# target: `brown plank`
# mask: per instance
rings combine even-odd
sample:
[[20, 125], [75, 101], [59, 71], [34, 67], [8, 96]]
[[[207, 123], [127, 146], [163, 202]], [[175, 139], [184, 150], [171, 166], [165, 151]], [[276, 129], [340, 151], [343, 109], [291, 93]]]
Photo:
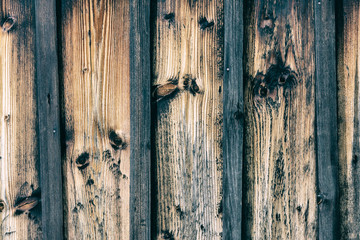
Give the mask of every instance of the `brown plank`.
[[159, 239], [221, 239], [222, 231], [222, 180], [223, 162], [221, 146], [222, 142], [223, 50], [223, 1], [199, 1], [178, 0], [174, 1], [157, 1], [154, 43], [154, 61], [153, 100], [156, 114], [155, 127], [156, 201], [156, 218], [155, 237]]
[[338, 139], [339, 157], [340, 207], [341, 239], [360, 239], [360, 224], [359, 195], [360, 183], [359, 179], [360, 173], [359, 163], [358, 159], [360, 155], [360, 135], [359, 115], [360, 111], [359, 72], [359, 20], [359, 1], [343, 0], [345, 1], [339, 1], [336, 7], [337, 13], [337, 52], [338, 100]]
[[256, 1], [245, 1], [245, 46], [245, 130], [244, 203], [244, 230], [243, 235], [244, 239], [317, 239], [316, 167], [315, 136], [315, 110], [314, 87], [315, 83], [314, 26], [314, 14], [313, 1], [272, 1], [258, 0]]
[[112, 0], [104, 1], [86, 0], [80, 1], [64, 0], [61, 4], [61, 57], [62, 72], [64, 118], [63, 122], [65, 130], [65, 155], [63, 161], [63, 167], [65, 199], [64, 211], [65, 231], [64, 236], [68, 239], [129, 239], [130, 157], [129, 141], [130, 137], [130, 98], [129, 65], [129, 3], [125, 1], [118, 1]]
[[60, 117], [59, 94], [57, 43], [56, 14], [56, 0], [35, 0], [36, 38], [36, 80], [37, 90], [38, 128], [39, 153], [41, 186], [42, 192], [41, 198], [42, 216], [42, 230], [44, 239], [63, 239], [63, 224], [62, 181], [61, 156], [60, 131]]
[[[1, 21], [0, 38], [0, 130], [0, 220], [0, 239], [42, 239], [41, 222], [40, 191], [37, 131], [35, 73], [35, 23], [33, 1], [27, 0], [0, 1], [0, 17]], [[32, 206], [25, 204], [24, 199], [33, 196]]]

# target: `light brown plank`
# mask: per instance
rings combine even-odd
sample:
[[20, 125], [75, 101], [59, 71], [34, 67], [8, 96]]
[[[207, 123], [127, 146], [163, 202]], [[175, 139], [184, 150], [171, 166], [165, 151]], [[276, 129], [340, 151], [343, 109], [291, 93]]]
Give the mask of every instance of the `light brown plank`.
[[129, 148], [130, 134], [130, 107], [129, 68], [129, 3], [125, 1], [105, 1], [85, 0], [81, 1], [63, 0], [62, 5], [61, 24], [63, 84], [63, 97], [66, 152], [63, 163], [65, 196], [65, 237], [69, 239], [129, 239], [129, 222], [130, 152]]
[[245, 97], [246, 120], [245, 125], [244, 208], [244, 239], [316, 239], [317, 216], [316, 185], [315, 117], [314, 85], [315, 81], [314, 74], [315, 68], [314, 55], [314, 16], [313, 1], [270, 1], [258, 0], [245, 2], [245, 50], [246, 74]]
[[[12, 0], [8, 1], [0, 1], [0, 16], [2, 27], [0, 31], [0, 130], [0, 199], [2, 207], [0, 205], [0, 239], [41, 239], [42, 235], [41, 228], [41, 209], [40, 204], [34, 204], [37, 206], [29, 211], [15, 214], [18, 204], [27, 197], [31, 196], [36, 189], [39, 193], [39, 173], [36, 130], [37, 121], [36, 116], [35, 63], [34, 54], [35, 48], [33, 6], [33, 1]], [[35, 202], [39, 203], [39, 195], [35, 194]]]
[[157, 14], [155, 26], [154, 55], [154, 92], [156, 112], [155, 127], [156, 194], [156, 229], [155, 234], [157, 239], [220, 239], [222, 232], [222, 151], [221, 147], [222, 133], [222, 104], [223, 44], [222, 40], [223, 34], [223, 1], [199, 1], [177, 0], [175, 1], [157, 1]]
[[349, 1], [345, 0], [342, 5], [337, 5], [338, 17], [338, 66], [338, 129], [339, 163], [340, 199], [341, 239], [360, 239], [360, 227], [359, 192], [360, 186], [359, 177], [360, 173], [359, 164], [360, 149], [359, 114], [360, 110], [359, 105], [360, 100], [359, 83], [359, 23], [360, 19], [359, 10], [359, 1]]

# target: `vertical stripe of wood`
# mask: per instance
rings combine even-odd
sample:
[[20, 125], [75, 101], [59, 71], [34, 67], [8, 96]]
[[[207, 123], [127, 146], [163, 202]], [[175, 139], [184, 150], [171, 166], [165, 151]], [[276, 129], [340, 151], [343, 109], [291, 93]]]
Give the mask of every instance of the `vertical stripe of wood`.
[[130, 239], [150, 239], [150, 234], [151, 230], [150, 225], [150, 166], [151, 150], [150, 135], [151, 119], [150, 96], [151, 70], [150, 72], [150, 0], [131, 0], [130, 3], [130, 107], [131, 111], [130, 118], [131, 129], [130, 146], [130, 180]]
[[225, 32], [224, 47], [224, 91], [223, 100], [224, 104], [223, 109], [223, 162], [224, 166], [223, 185], [223, 239], [241, 239], [242, 213], [242, 177], [243, 155], [243, 125], [244, 121], [243, 80], [243, 5], [242, 1], [230, 0], [224, 0], [224, 28]]
[[56, 0], [35, 0], [35, 20], [36, 32], [35, 36], [36, 42], [36, 72], [38, 119], [39, 159], [40, 159], [40, 176], [42, 196], [41, 197], [43, 239], [63, 239], [63, 221], [62, 188], [61, 156], [60, 135], [60, 121], [59, 98], [57, 44], [56, 15]]
[[315, 18], [315, 45], [316, 79], [315, 83], [316, 115], [317, 171], [318, 190], [317, 194], [318, 210], [318, 239], [338, 239], [338, 206], [337, 199], [338, 195], [337, 182], [337, 167], [338, 163], [337, 148], [337, 106], [336, 93], [337, 89], [336, 84], [336, 62], [335, 39], [335, 1], [330, 1], [314, 0]]

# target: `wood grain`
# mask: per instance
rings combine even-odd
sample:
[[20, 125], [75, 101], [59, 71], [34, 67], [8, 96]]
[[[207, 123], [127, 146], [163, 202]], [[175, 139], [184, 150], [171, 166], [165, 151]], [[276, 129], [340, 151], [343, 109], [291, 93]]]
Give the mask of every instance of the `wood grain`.
[[360, 107], [359, 76], [359, 46], [359, 24], [360, 20], [359, 9], [359, 1], [351, 1], [345, 0], [336, 6], [337, 14], [337, 52], [338, 100], [338, 137], [339, 159], [340, 205], [341, 239], [360, 239], [360, 226], [359, 193], [360, 183], [359, 179], [360, 171], [358, 159], [360, 155], [359, 120]]
[[129, 57], [129, 3], [125, 1], [105, 1], [85, 0], [81, 1], [63, 0], [61, 6], [61, 40], [63, 97], [65, 140], [66, 153], [63, 160], [63, 165], [65, 201], [64, 211], [65, 231], [64, 235], [68, 239], [129, 239], [130, 162], [130, 90]]
[[317, 165], [317, 184], [318, 220], [318, 239], [322, 240], [331, 239], [339, 239], [338, 232], [339, 225], [338, 186], [338, 163], [337, 140], [337, 103], [336, 98], [337, 94], [336, 81], [336, 59], [335, 36], [335, 1], [319, 1], [314, 1], [315, 11], [315, 39], [316, 73], [315, 90], [316, 94], [315, 98], [316, 110], [316, 143]]
[[[16, 208], [26, 197], [30, 197], [35, 190], [40, 191], [39, 184], [39, 171], [37, 131], [35, 73], [35, 25], [33, 1], [12, 0], [8, 1], [0, 1], [0, 17], [2, 26], [0, 30], [0, 97], [1, 101], [0, 108], [0, 142], [1, 146], [0, 155], [0, 199], [4, 208], [0, 212], [0, 239], [42, 239], [41, 222], [41, 207], [39, 203], [29, 211], [16, 213]], [[37, 195], [37, 203], [40, 197]]]
[[164, 89], [169, 87], [169, 83], [177, 86], [175, 91], [158, 99], [158, 91], [154, 89], [155, 134], [156, 200], [156, 216], [155, 239], [221, 239], [222, 231], [222, 174], [223, 168], [222, 145], [223, 57], [223, 1], [199, 1], [177, 0], [175, 1], [157, 1], [156, 10], [154, 45], [154, 76], [153, 85], [155, 89]]
[[131, 0], [130, 3], [130, 86], [131, 122], [131, 156], [130, 215], [130, 239], [151, 240], [151, 157], [151, 116], [150, 93], [151, 88], [150, 27], [150, 0]]
[[37, 75], [36, 79], [37, 91], [38, 129], [40, 174], [42, 194], [41, 197], [43, 239], [63, 239], [63, 223], [62, 180], [61, 157], [60, 130], [59, 82], [58, 75], [57, 39], [56, 18], [56, 0], [35, 0], [36, 46], [36, 71]]
[[224, 1], [224, 81], [224, 93], [223, 98], [224, 102], [223, 113], [224, 124], [223, 129], [223, 153], [224, 165], [223, 188], [223, 239], [239, 239], [242, 234], [242, 188], [243, 166], [243, 146], [244, 102], [243, 61], [243, 32], [244, 28], [243, 21], [243, 5], [242, 1], [232, 0]]
[[314, 89], [315, 81], [314, 10], [312, 2], [304, 1], [268, 1], [258, 0], [254, 2], [245, 0], [245, 49], [245, 129], [244, 204], [244, 224], [243, 239], [316, 239], [317, 235], [316, 169], [315, 134], [315, 108]]

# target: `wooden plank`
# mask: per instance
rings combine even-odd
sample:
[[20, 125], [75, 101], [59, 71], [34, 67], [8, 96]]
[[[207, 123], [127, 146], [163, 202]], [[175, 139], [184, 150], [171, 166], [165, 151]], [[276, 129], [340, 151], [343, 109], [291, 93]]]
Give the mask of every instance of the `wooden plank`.
[[[0, 38], [0, 126], [0, 142], [1, 146], [0, 155], [0, 228], [0, 239], [42, 239], [41, 222], [40, 189], [37, 133], [35, 67], [35, 25], [33, 1], [29, 0], [2, 0], [0, 4], [0, 17], [1, 21]], [[31, 204], [24, 204], [28, 197], [33, 200]]]
[[151, 76], [150, 53], [150, 0], [131, 0], [130, 3], [130, 67], [131, 70], [130, 75], [131, 100], [130, 98], [131, 110], [131, 183], [130, 189], [131, 193], [130, 204], [130, 239], [151, 239], [150, 212], [151, 214], [151, 178], [151, 109], [150, 102]]
[[223, 0], [190, 1], [186, 0], [166, 1], [158, 0], [156, 10], [154, 45], [154, 65], [153, 94], [156, 117], [155, 122], [155, 136], [156, 199], [155, 238], [162, 239], [221, 239], [222, 232], [223, 198], [222, 180], [223, 166], [222, 148], [223, 92]]
[[337, 94], [336, 77], [336, 60], [335, 37], [335, 1], [326, 1], [314, 0], [315, 12], [315, 45], [316, 79], [315, 83], [316, 95], [316, 138], [317, 160], [318, 202], [319, 206], [318, 211], [318, 239], [339, 239], [338, 235], [338, 191], [337, 187], [338, 183], [337, 178], [338, 159], [337, 146], [337, 102], [336, 98]]
[[65, 200], [64, 211], [65, 231], [64, 235], [66, 239], [129, 239], [130, 219], [129, 211], [130, 195], [130, 150], [129, 146], [130, 132], [130, 77], [129, 36], [130, 28], [129, 3], [125, 1], [108, 0], [104, 1], [90, 0], [75, 1], [71, 0], [62, 0], [61, 5], [61, 59], [62, 71], [63, 97], [62, 101], [64, 112], [63, 124], [65, 129], [64, 144], [66, 148], [63, 165]]
[[223, 113], [223, 156], [224, 165], [223, 188], [223, 239], [240, 239], [242, 227], [242, 176], [243, 170], [242, 166], [243, 162], [243, 135], [244, 113], [244, 100], [243, 65], [243, 1], [227, 0], [224, 3], [224, 58], [224, 93], [223, 100], [224, 104]]
[[337, 50], [338, 102], [338, 134], [339, 168], [339, 192], [341, 235], [339, 239], [360, 239], [360, 212], [359, 207], [360, 171], [358, 159], [360, 155], [360, 129], [359, 120], [360, 116], [359, 67], [359, 56], [360, 52], [359, 35], [359, 24], [360, 20], [359, 7], [359, 1], [343, 0], [345, 1], [339, 1], [336, 7], [337, 17]]
[[317, 235], [316, 163], [315, 140], [315, 96], [314, 92], [315, 78], [314, 9], [313, 2], [296, 0], [284, 1], [257, 0], [244, 2], [244, 9], [245, 43], [244, 59], [245, 63], [245, 119], [244, 192], [243, 205], [244, 239], [316, 239]]
[[56, 0], [35, 0], [36, 44], [36, 73], [38, 120], [38, 129], [40, 172], [40, 177], [42, 193], [41, 197], [42, 217], [42, 230], [44, 239], [63, 239], [63, 223], [62, 184], [60, 130], [60, 118], [58, 68], [57, 47], [56, 12]]

